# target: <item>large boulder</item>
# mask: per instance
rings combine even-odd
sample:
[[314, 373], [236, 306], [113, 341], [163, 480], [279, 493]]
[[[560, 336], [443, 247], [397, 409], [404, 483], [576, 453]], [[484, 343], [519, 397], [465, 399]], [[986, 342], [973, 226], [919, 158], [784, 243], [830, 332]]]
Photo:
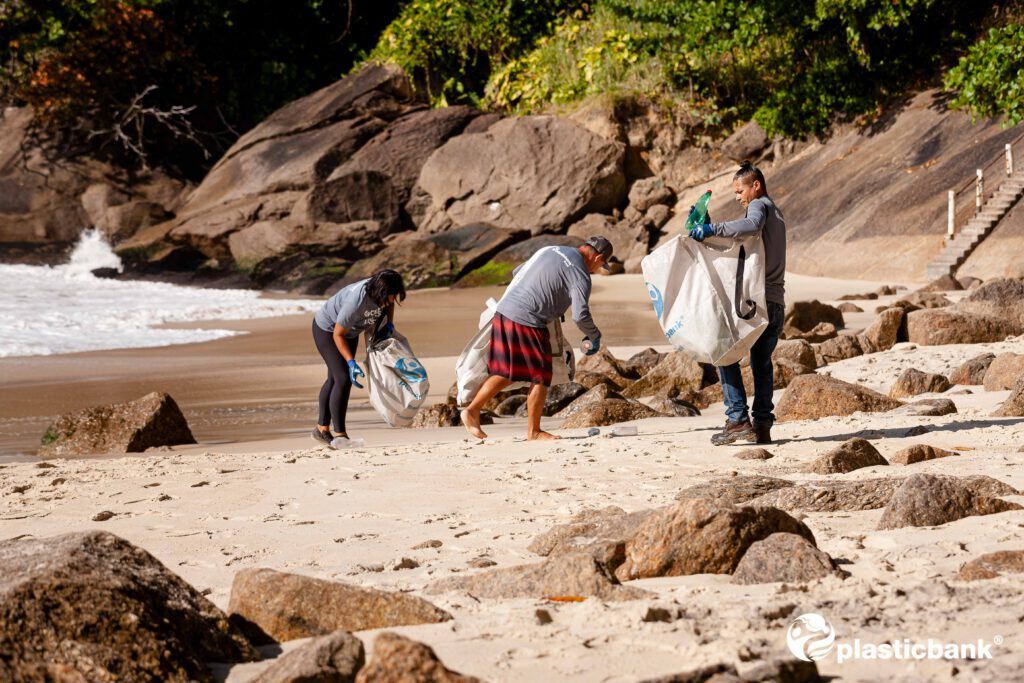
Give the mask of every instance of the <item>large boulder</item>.
[[[259, 660], [259, 654], [221, 610], [147, 552], [114, 535], [101, 532], [88, 532], [41, 538], [0, 541], [0, 678], [5, 664], [27, 672], [37, 669], [36, 676], [26, 674], [21, 680], [98, 681], [139, 680], [183, 681], [212, 679], [207, 662], [242, 662]], [[57, 667], [63, 674], [47, 678], [39, 672]]]
[[1006, 318], [1024, 326], [1024, 279], [1014, 278], [997, 278], [989, 280], [973, 291], [964, 299], [956, 305], [957, 309], [966, 312], [996, 317]]
[[982, 385], [984, 382], [984, 378], [988, 369], [996, 357], [994, 353], [984, 353], [970, 359], [957, 368], [949, 377], [951, 383], [957, 385]]
[[909, 526], [937, 526], [969, 516], [996, 514], [1001, 512], [1023, 509], [1019, 504], [1004, 501], [998, 498], [977, 494], [953, 479], [926, 474], [916, 474], [907, 478], [894, 493], [883, 513], [878, 525], [878, 530], [893, 529]]
[[790, 533], [775, 533], [762, 540], [753, 543], [743, 556], [731, 578], [735, 584], [758, 584], [775, 582], [802, 583], [824, 578], [831, 575], [842, 575], [832, 558], [802, 536]]
[[986, 391], [998, 391], [1012, 389], [1018, 379], [1024, 375], [1024, 354], [1004, 353], [995, 357], [991, 362], [984, 375], [983, 386]]
[[867, 440], [860, 438], [853, 438], [822, 455], [811, 464], [809, 471], [815, 473], [825, 475], [839, 473], [846, 473], [862, 468], [889, 464], [881, 454]]
[[951, 388], [951, 384], [945, 376], [935, 373], [927, 373], [914, 368], [907, 368], [899, 376], [890, 390], [889, 395], [893, 398], [904, 398], [926, 393], [941, 393]]
[[786, 389], [776, 409], [776, 413], [778, 421], [785, 421], [849, 415], [856, 412], [884, 412], [901, 406], [900, 402], [861, 386], [845, 382], [826, 375], [816, 374], [808, 374], [795, 377]]
[[365, 654], [362, 642], [348, 631], [340, 630], [330, 634], [313, 638], [299, 647], [279, 657], [249, 683], [353, 683], [358, 672], [365, 664]]
[[862, 355], [867, 351], [862, 345], [859, 337], [846, 334], [840, 334], [814, 346], [818, 356], [826, 365]]
[[405, 593], [389, 592], [261, 568], [238, 571], [233, 580], [228, 610], [233, 621], [243, 626], [252, 639], [279, 641], [326, 635], [338, 630], [358, 631], [368, 629], [443, 622], [452, 618], [449, 614], [420, 598]]
[[607, 567], [590, 554], [565, 554], [549, 557], [544, 562], [490, 570], [470, 575], [446, 577], [427, 586], [426, 593], [433, 594], [454, 591], [467, 592], [477, 598], [501, 599], [524, 598], [536, 599], [571, 596], [594, 597], [606, 601], [621, 601], [652, 597], [650, 593], [636, 588], [623, 586], [609, 572]]
[[1024, 417], [1024, 374], [1018, 380], [1007, 398], [992, 415], [999, 417]]
[[429, 646], [393, 632], [381, 633], [374, 641], [373, 657], [369, 664], [361, 669], [356, 678], [356, 683], [480, 683], [480, 679], [448, 669]]
[[571, 223], [589, 213], [607, 213], [621, 204], [626, 195], [626, 180], [623, 172], [624, 146], [600, 137], [564, 119], [551, 116], [529, 116], [504, 119], [481, 133], [461, 135], [448, 141], [431, 155], [421, 170], [418, 187], [431, 198], [420, 230], [435, 232], [474, 222], [488, 222], [502, 228], [514, 230], [526, 229], [535, 234], [564, 231]]
[[484, 263], [460, 278], [454, 286], [459, 288], [466, 287], [508, 285], [511, 281], [513, 269], [530, 259], [536, 251], [547, 246], [564, 246], [576, 248], [582, 245], [583, 239], [569, 235], [544, 234], [533, 237], [504, 248]]
[[898, 341], [903, 341], [900, 337], [900, 333], [905, 317], [905, 311], [898, 307], [892, 307], [881, 312], [878, 317], [861, 335], [867, 340], [869, 348], [864, 351], [869, 352], [876, 352], [888, 350]]
[[39, 455], [47, 457], [74, 456], [113, 452], [123, 453], [140, 452], [153, 447], [196, 443], [185, 418], [175, 401], [166, 393], [154, 392], [134, 401], [95, 407], [63, 415], [48, 427], [42, 438]]
[[646, 396], [663, 395], [668, 396], [701, 391], [704, 379], [704, 368], [688, 353], [677, 350], [667, 354], [660, 362], [622, 392], [626, 398], [638, 398]]
[[725, 156], [736, 162], [755, 160], [765, 148], [769, 146], [771, 141], [767, 134], [756, 121], [752, 119], [740, 127], [721, 143], [720, 150]]
[[921, 345], [967, 344], [996, 342], [1024, 333], [1024, 324], [1002, 317], [962, 312], [946, 308], [940, 309], [929, 309], [910, 312], [907, 317], [908, 340]]
[[685, 500], [658, 511], [642, 523], [634, 536], [626, 542], [626, 561], [615, 571], [619, 580], [707, 573], [731, 574], [744, 554], [753, 543], [779, 532], [795, 533], [815, 544], [814, 536], [807, 527], [781, 510], [767, 507], [741, 507], [713, 499], [700, 498]]
[[811, 301], [798, 301], [790, 305], [785, 315], [783, 329], [783, 338], [799, 337], [801, 333], [809, 332], [821, 323], [830, 323], [837, 329], [843, 328], [845, 324], [842, 312], [833, 306], [815, 300]]
[[642, 213], [656, 205], [669, 205], [674, 203], [676, 198], [675, 192], [667, 185], [663, 178], [654, 176], [637, 180], [631, 185], [628, 194], [629, 206]]

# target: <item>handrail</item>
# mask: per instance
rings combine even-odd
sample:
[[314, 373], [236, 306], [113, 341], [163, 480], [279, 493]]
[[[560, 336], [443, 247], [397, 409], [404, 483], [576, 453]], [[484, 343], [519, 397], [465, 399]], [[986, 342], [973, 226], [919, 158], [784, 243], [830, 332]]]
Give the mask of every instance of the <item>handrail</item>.
[[[947, 230], [947, 236], [951, 238], [959, 231], [960, 227], [976, 216], [988, 201], [998, 190], [1006, 176], [1005, 169], [1005, 153], [994, 157], [980, 169], [982, 181], [980, 189], [977, 175], [951, 190], [953, 197], [947, 197], [947, 201], [953, 204], [952, 221]], [[1024, 140], [1024, 132], [1009, 143], [1011, 148], [1018, 148], [1018, 157], [1014, 160], [1011, 174], [1022, 166], [1017, 160], [1024, 158], [1024, 148], [1018, 147]]]

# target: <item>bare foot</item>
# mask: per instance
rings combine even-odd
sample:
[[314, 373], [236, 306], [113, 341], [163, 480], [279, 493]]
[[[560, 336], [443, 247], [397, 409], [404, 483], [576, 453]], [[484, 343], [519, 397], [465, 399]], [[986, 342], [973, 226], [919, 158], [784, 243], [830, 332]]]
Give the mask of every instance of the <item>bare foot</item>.
[[545, 431], [540, 431], [528, 434], [528, 440], [557, 440], [562, 438], [560, 436], [554, 435]]
[[478, 412], [474, 412], [467, 408], [460, 411], [460, 416], [463, 424], [469, 433], [476, 438], [481, 439], [487, 438], [486, 433], [482, 431]]

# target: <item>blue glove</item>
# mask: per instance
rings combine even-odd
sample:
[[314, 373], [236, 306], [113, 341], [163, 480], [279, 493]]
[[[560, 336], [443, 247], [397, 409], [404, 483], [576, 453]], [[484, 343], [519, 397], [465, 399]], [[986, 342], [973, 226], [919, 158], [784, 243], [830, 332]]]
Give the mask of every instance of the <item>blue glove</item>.
[[365, 378], [365, 373], [354, 359], [348, 361], [349, 375], [350, 380], [353, 385], [358, 388], [363, 388], [363, 385], [358, 382], [356, 378]]
[[584, 354], [587, 356], [591, 356], [597, 353], [600, 347], [601, 338], [599, 336], [594, 339], [590, 339], [589, 337], [584, 337]]
[[714, 231], [711, 224], [703, 224], [699, 225], [696, 225], [689, 230], [689, 237], [701, 243], [707, 237], [714, 235]]
[[389, 321], [383, 326], [382, 330], [385, 338], [393, 336], [395, 332], [395, 328], [393, 324]]

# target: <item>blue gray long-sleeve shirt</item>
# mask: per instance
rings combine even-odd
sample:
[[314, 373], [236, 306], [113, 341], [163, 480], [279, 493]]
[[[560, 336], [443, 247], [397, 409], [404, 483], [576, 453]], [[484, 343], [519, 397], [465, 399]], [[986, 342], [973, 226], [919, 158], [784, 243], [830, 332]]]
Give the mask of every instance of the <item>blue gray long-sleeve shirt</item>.
[[785, 306], [786, 229], [785, 220], [781, 211], [767, 195], [753, 200], [747, 208], [745, 218], [737, 220], [712, 224], [715, 236], [733, 238], [744, 238], [761, 231], [765, 255], [765, 288], [767, 301]]
[[570, 247], [552, 246], [540, 249], [526, 262], [513, 271], [513, 279], [498, 304], [496, 311], [513, 322], [531, 327], [542, 328], [555, 319], [563, 315], [571, 304], [573, 311], [573, 321], [582, 332], [593, 340], [602, 335], [593, 320], [589, 308], [589, 298], [591, 291], [591, 276], [578, 249]]

